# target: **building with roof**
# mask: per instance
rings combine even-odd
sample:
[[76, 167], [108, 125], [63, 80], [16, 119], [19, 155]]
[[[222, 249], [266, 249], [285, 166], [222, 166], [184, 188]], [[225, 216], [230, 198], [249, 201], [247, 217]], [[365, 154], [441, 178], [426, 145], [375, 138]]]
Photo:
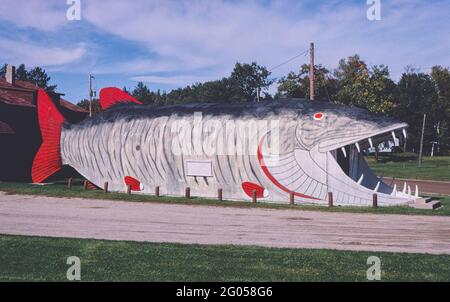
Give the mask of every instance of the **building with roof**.
[[[31, 168], [33, 159], [41, 143], [41, 136], [37, 114], [37, 97], [38, 87], [33, 83], [25, 81], [16, 80], [15, 70], [14, 66], [8, 65], [5, 78], [0, 78], [0, 181], [31, 181]], [[52, 99], [59, 110], [64, 116], [66, 120], [72, 123], [76, 123], [86, 118], [88, 113], [83, 109], [67, 101], [62, 98], [63, 94], [55, 93], [51, 93]]]

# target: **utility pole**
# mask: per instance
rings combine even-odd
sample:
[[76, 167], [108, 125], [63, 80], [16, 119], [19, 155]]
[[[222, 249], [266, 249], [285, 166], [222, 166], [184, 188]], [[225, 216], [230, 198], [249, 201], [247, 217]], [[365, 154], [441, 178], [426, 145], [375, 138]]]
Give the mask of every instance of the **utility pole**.
[[92, 99], [93, 95], [92, 84], [92, 79], [95, 78], [91, 75], [93, 74], [89, 74], [89, 117], [92, 117]]
[[421, 136], [420, 146], [419, 157], [419, 167], [421, 167], [422, 162], [423, 146], [424, 135], [426, 119], [426, 114], [424, 114], [423, 121], [422, 131]]
[[310, 70], [309, 74], [310, 80], [310, 100], [314, 100], [315, 99], [314, 90], [314, 43], [311, 42], [310, 45]]

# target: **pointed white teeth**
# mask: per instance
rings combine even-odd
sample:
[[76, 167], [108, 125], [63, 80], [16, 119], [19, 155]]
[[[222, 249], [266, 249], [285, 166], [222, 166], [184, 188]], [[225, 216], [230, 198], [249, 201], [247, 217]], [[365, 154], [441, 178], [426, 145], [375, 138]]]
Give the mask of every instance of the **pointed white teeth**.
[[398, 185], [394, 184], [393, 191], [392, 190], [391, 196], [394, 196], [395, 197], [397, 193], [397, 186]]
[[415, 187], [415, 196], [414, 196], [417, 200], [419, 197], [419, 189], [417, 184]]
[[359, 153], [360, 152], [361, 152], [360, 146], [358, 142], [356, 142], [355, 145]]
[[342, 147], [341, 150], [345, 158], [347, 157], [347, 155], [345, 147]]
[[406, 129], [402, 129], [402, 132], [405, 139], [407, 138], [407, 136]]
[[392, 131], [392, 135], [394, 142], [395, 144], [395, 142], [397, 139], [397, 138], [394, 131]]
[[374, 148], [373, 142], [371, 138], [368, 139], [371, 149], [372, 148]]
[[361, 175], [357, 183], [359, 186], [361, 184], [364, 178], [364, 174], [361, 174]]
[[412, 190], [411, 192], [411, 188], [412, 187], [408, 186], [408, 197], [411, 198]]
[[374, 192], [378, 192], [380, 185], [381, 182], [379, 180], [374, 190]]
[[402, 192], [404, 194], [406, 194], [407, 187], [407, 183], [405, 181], [404, 184]]

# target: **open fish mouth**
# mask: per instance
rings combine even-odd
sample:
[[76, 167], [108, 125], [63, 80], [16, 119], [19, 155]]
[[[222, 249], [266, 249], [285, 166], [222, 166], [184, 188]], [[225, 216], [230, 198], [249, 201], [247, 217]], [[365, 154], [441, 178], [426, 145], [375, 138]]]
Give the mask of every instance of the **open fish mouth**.
[[[277, 155], [270, 153], [262, 147], [265, 136], [261, 141], [258, 150], [258, 160], [263, 171], [272, 184], [282, 191], [290, 194], [304, 202], [320, 203], [326, 201], [328, 192], [333, 192], [335, 204], [350, 205], [362, 205], [366, 206], [371, 204], [373, 193], [378, 193], [379, 205], [388, 205], [405, 204], [412, 199], [412, 190], [405, 187], [402, 192], [397, 192], [397, 188], [385, 183], [373, 173], [365, 160], [363, 151], [371, 147], [377, 147], [379, 143], [397, 139], [401, 142], [407, 135], [406, 130], [407, 124], [402, 123], [380, 127], [370, 133], [360, 133], [351, 137], [337, 137], [335, 145], [331, 144], [329, 139], [325, 144], [318, 144], [310, 150], [306, 150], [299, 148], [293, 151]], [[320, 149], [324, 147], [331, 148], [323, 153]], [[415, 195], [418, 199], [418, 192], [416, 188]]]
[[[359, 187], [381, 195], [386, 194], [392, 199], [394, 197], [411, 200], [415, 198], [419, 198], [419, 194], [417, 186], [413, 189], [405, 184], [402, 191], [398, 191], [396, 185], [392, 182], [388, 184], [384, 182], [382, 178], [374, 174], [367, 163], [364, 157], [364, 150], [378, 148], [379, 144], [391, 141], [398, 142], [400, 145], [407, 137], [407, 124], [400, 123], [373, 131], [369, 134], [360, 134], [356, 136], [345, 138], [341, 138], [340, 143], [334, 144], [330, 144], [330, 142], [321, 143], [319, 149], [327, 152], [334, 159], [335, 163], [331, 163], [331, 169], [335, 170], [339, 167], [341, 173], [331, 173], [331, 175], [336, 175], [336, 177], [345, 178], [344, 182], [347, 182], [350, 187]], [[352, 183], [348, 183], [347, 179], [351, 179]]]

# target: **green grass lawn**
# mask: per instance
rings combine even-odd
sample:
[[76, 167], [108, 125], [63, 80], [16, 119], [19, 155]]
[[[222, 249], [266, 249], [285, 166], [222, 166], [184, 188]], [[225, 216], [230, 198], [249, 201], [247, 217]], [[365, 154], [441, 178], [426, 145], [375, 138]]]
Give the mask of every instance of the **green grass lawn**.
[[397, 153], [399, 154], [379, 155], [378, 163], [373, 156], [366, 157], [370, 167], [376, 175], [383, 175], [389, 177], [412, 179], [431, 180], [446, 181], [450, 181], [450, 156], [444, 157], [424, 157], [422, 165], [419, 169], [418, 164], [418, 156], [412, 153]]
[[388, 214], [425, 215], [431, 215], [450, 216], [450, 196], [434, 196], [433, 198], [441, 201], [442, 207], [436, 210], [420, 210], [405, 206], [380, 207], [375, 209], [370, 207], [336, 206], [332, 208], [315, 205], [289, 205], [287, 200], [285, 204], [279, 204], [261, 203], [254, 204], [250, 202], [236, 201], [220, 201], [211, 199], [199, 198], [193, 197], [189, 199], [182, 197], [157, 197], [150, 195], [146, 195], [138, 194], [130, 195], [123, 193], [105, 193], [101, 190], [92, 190], [84, 191], [81, 181], [74, 181], [72, 189], [68, 189], [65, 183], [59, 182], [49, 185], [43, 186], [20, 183], [10, 183], [0, 182], [0, 190], [9, 194], [19, 194], [58, 197], [70, 197], [113, 200], [139, 202], [147, 202], [170, 203], [201, 205], [262, 208], [283, 209], [306, 210], [337, 212], [367, 213]]
[[243, 246], [222, 246], [140, 243], [133, 242], [75, 239], [28, 237], [0, 235], [0, 281], [67, 281], [66, 272], [69, 267], [66, 263], [68, 256], [78, 256], [81, 261], [81, 281], [248, 281], [366, 281], [367, 257], [374, 255], [381, 259], [382, 281], [450, 281], [450, 255], [433, 255], [375, 252], [357, 252], [304, 249], [284, 249]]

